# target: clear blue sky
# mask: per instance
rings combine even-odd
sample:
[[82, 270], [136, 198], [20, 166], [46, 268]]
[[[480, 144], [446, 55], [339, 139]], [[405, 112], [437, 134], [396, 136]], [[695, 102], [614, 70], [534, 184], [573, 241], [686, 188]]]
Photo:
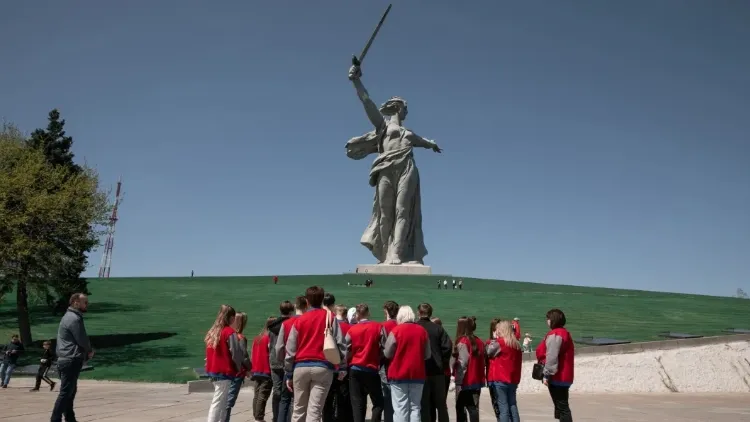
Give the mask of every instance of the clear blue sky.
[[[421, 174], [427, 261], [435, 273], [544, 282], [730, 295], [739, 287], [750, 289], [750, 4], [742, 0], [562, 1], [397, 1], [365, 63], [363, 81], [378, 104], [396, 94], [409, 100], [407, 126], [445, 148], [442, 156], [426, 150], [415, 151]], [[0, 116], [28, 132], [45, 124], [48, 110], [59, 107], [74, 140], [76, 157], [98, 168], [103, 185], [111, 187], [122, 174], [126, 193], [117, 229], [112, 276], [132, 276], [229, 275], [339, 273], [374, 259], [358, 242], [370, 216], [373, 189], [367, 184], [370, 158], [356, 162], [345, 157], [344, 142], [371, 129], [347, 76], [351, 54], [360, 52], [387, 3], [382, 1], [78, 1], [29, 1], [4, 3], [0, 17]], [[95, 252], [88, 275], [96, 275], [101, 253]]]

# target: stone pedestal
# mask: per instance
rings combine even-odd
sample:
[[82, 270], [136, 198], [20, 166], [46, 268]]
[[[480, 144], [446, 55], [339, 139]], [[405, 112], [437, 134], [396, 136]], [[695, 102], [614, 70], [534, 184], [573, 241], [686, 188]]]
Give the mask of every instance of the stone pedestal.
[[429, 266], [418, 264], [403, 264], [399, 265], [383, 264], [361, 264], [357, 266], [357, 274], [373, 274], [375, 275], [380, 274], [403, 275], [432, 275], [431, 267]]

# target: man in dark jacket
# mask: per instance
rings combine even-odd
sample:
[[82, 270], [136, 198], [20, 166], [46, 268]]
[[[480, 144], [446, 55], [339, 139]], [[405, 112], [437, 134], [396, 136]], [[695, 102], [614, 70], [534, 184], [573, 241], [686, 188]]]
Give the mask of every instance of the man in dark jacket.
[[437, 421], [442, 422], [449, 422], [449, 417], [446, 400], [445, 375], [445, 369], [449, 366], [452, 350], [452, 342], [443, 327], [434, 323], [430, 320], [433, 310], [429, 303], [423, 303], [418, 306], [419, 319], [417, 323], [427, 330], [431, 352], [431, 358], [425, 361], [426, 369], [426, 379], [423, 389], [421, 405], [421, 422], [431, 422], [430, 409], [437, 409]]
[[56, 354], [58, 358], [58, 371], [60, 378], [60, 390], [51, 415], [51, 422], [62, 422], [63, 415], [66, 421], [75, 421], [74, 401], [77, 390], [77, 382], [81, 371], [85, 362], [94, 356], [94, 352], [86, 332], [83, 320], [83, 314], [87, 311], [88, 299], [86, 295], [81, 293], [76, 293], [71, 296], [68, 310], [61, 320], [58, 331], [56, 346]]
[[23, 353], [24, 347], [18, 335], [14, 334], [11, 338], [11, 342], [6, 346], [2, 356], [2, 362], [0, 365], [0, 388], [7, 388], [13, 372], [17, 364], [19, 356]]
[[[273, 386], [272, 401], [272, 407], [273, 421], [278, 422], [278, 410], [282, 392], [286, 389], [284, 383], [284, 374], [283, 361], [279, 361], [277, 354], [271, 350], [270, 357], [271, 374]], [[293, 316], [296, 307], [289, 301], [283, 301], [280, 305], [280, 316], [269, 325], [269, 337], [272, 348], [276, 345], [282, 323]]]

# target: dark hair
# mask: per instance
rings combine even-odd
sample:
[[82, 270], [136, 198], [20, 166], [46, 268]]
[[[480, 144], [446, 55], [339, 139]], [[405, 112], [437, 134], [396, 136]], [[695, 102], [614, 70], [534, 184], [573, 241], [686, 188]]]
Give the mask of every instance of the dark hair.
[[383, 308], [391, 319], [396, 318], [397, 314], [398, 314], [399, 306], [395, 301], [386, 301], [383, 306]]
[[438, 325], [442, 326], [442, 320], [438, 317], [433, 317], [429, 320], [434, 323]]
[[50, 345], [53, 343], [49, 340], [45, 340], [43, 343], [43, 345]]
[[294, 312], [295, 307], [294, 306], [291, 302], [287, 301], [283, 301], [282, 303], [281, 301], [279, 308], [281, 315], [285, 316], [290, 315]]
[[[327, 307], [330, 307], [334, 305], [336, 301], [334, 295], [328, 292], [326, 292], [323, 297], [322, 304]], [[309, 288], [308, 290], [308, 295], [309, 293]]]
[[428, 317], [428, 318], [432, 316], [433, 310], [432, 306], [428, 303], [423, 303], [418, 306], [418, 311], [420, 319], [421, 318]]
[[78, 292], [80, 293], [73, 293], [70, 298], [69, 302], [69, 306], [74, 306], [72, 305], [79, 301], [82, 297], [86, 296], [86, 294], [82, 293]]
[[325, 296], [325, 292], [323, 288], [318, 286], [312, 286], [307, 288], [305, 294], [308, 303], [310, 307], [316, 308], [320, 308], [323, 302]]
[[356, 314], [360, 317], [364, 317], [369, 316], [370, 313], [368, 304], [362, 303], [358, 304], [355, 308], [356, 310]]
[[299, 310], [303, 310], [307, 309], [309, 305], [308, 304], [307, 298], [304, 296], [298, 296], [295, 300], [295, 309]]
[[471, 355], [476, 357], [479, 351], [474, 333], [476, 329], [476, 317], [471, 317], [461, 316], [457, 322], [457, 328], [453, 351], [454, 356], [458, 355], [457, 347], [461, 338], [466, 337], [471, 345]]
[[500, 322], [500, 319], [498, 318], [493, 318], [490, 323], [489, 339], [492, 339], [498, 323]]
[[546, 317], [550, 322], [550, 328], [553, 329], [560, 328], [564, 327], [566, 323], [566, 319], [565, 315], [562, 310], [556, 309], [552, 309], [547, 312]]
[[11, 337], [11, 339], [18, 339], [19, 337], [19, 335], [17, 334], [12, 334]]

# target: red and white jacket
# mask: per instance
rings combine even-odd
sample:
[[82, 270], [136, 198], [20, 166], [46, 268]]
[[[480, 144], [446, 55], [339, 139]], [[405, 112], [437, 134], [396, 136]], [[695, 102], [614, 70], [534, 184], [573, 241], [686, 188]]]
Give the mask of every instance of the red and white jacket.
[[522, 368], [523, 352], [519, 345], [518, 349], [506, 345], [505, 339], [492, 339], [487, 346], [488, 367], [487, 376], [487, 380], [489, 384], [496, 384], [517, 385], [520, 383]]
[[365, 371], [370, 372], [377, 373], [381, 362], [381, 349], [382, 327], [380, 323], [367, 320], [362, 320], [350, 328], [345, 336], [346, 354], [348, 365], [351, 370]]
[[206, 346], [206, 362], [205, 366], [206, 372], [209, 377], [220, 379], [234, 379], [240, 375], [246, 355], [246, 348], [243, 349], [238, 335], [232, 327], [227, 326], [221, 330], [219, 340], [216, 347]]
[[539, 362], [544, 364], [544, 376], [548, 379], [548, 383], [553, 385], [567, 387], [571, 386], [574, 380], [574, 344], [570, 333], [564, 328], [557, 328], [550, 331], [536, 349], [536, 356]]
[[392, 329], [386, 341], [383, 352], [385, 358], [390, 360], [387, 370], [387, 379], [392, 383], [414, 383], [423, 384], [426, 377], [425, 361], [431, 357], [428, 334], [424, 328], [415, 323], [402, 323]]
[[270, 356], [270, 336], [266, 333], [260, 337], [256, 337], [253, 341], [251, 354], [252, 372], [253, 377], [271, 377]]
[[456, 350], [458, 354], [455, 360], [455, 384], [459, 386], [464, 390], [479, 390], [484, 387], [486, 367], [485, 346], [480, 338], [476, 337], [471, 338], [464, 336], [457, 339]]

